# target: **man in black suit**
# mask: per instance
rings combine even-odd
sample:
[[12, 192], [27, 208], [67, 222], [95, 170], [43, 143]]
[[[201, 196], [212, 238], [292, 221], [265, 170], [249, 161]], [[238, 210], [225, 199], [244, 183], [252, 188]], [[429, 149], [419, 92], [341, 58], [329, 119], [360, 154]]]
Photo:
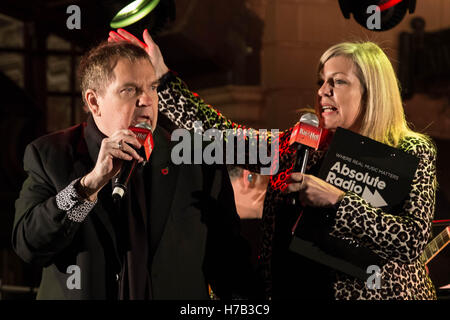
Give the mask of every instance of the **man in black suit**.
[[[90, 111], [87, 122], [40, 138], [28, 145], [25, 152], [24, 165], [28, 175], [16, 204], [16, 213], [12, 240], [15, 251], [25, 262], [36, 263], [44, 268], [37, 299], [208, 299], [208, 284], [220, 298], [230, 298], [237, 294], [246, 296], [250, 267], [240, 244], [238, 217], [235, 209], [232, 189], [225, 166], [175, 165], [170, 160], [171, 143], [167, 132], [157, 126], [158, 111], [157, 78], [147, 53], [141, 48], [129, 43], [108, 43], [94, 48], [81, 60], [80, 71], [83, 98]], [[125, 161], [135, 159], [142, 163], [142, 157], [133, 149], [142, 147], [134, 133], [127, 128], [143, 121], [154, 127], [154, 150], [147, 165], [137, 169], [129, 184], [128, 191], [119, 203], [114, 203], [111, 196], [111, 179], [116, 176]]]

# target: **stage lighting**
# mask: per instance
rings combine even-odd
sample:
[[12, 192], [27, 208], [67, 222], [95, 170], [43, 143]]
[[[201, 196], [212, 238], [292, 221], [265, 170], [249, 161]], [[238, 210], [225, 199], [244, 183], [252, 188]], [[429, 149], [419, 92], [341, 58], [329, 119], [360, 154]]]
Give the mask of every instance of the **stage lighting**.
[[[343, 14], [346, 19], [350, 19], [350, 14], [353, 14], [354, 18], [360, 25], [369, 30], [376, 31], [383, 31], [391, 29], [400, 23], [406, 14], [406, 12], [413, 13], [416, 6], [416, 0], [339, 0], [339, 5]], [[371, 25], [368, 21], [374, 18], [374, 14], [379, 14], [379, 23], [377, 26]], [[373, 10], [368, 10], [369, 7], [375, 5], [381, 10], [377, 13]]]
[[159, 4], [160, 0], [135, 0], [120, 10], [112, 20], [110, 24], [111, 28], [116, 29], [125, 27], [130, 25], [138, 21], [147, 15]]

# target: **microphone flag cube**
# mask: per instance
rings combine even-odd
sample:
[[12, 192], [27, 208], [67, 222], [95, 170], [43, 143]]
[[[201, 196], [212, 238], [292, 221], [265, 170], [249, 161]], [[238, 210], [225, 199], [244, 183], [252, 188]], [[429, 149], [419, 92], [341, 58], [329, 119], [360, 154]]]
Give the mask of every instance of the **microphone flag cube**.
[[314, 126], [310, 124], [303, 122], [298, 122], [295, 126], [291, 134], [289, 145], [292, 145], [293, 143], [297, 143], [313, 148], [317, 150], [323, 141], [326, 136], [326, 129], [319, 127]]
[[145, 128], [133, 127], [128, 128], [135, 133], [139, 141], [144, 148], [145, 152], [145, 160], [148, 161], [152, 152], [154, 146], [154, 142], [153, 137], [151, 130], [149, 130]]

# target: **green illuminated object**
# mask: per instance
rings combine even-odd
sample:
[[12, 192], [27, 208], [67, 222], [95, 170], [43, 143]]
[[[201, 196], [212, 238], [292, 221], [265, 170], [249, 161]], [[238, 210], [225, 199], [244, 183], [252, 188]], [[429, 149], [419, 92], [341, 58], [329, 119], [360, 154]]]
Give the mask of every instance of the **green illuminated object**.
[[129, 4], [119, 11], [115, 17], [111, 20], [110, 26], [115, 29], [125, 27], [134, 23], [138, 21], [144, 17], [148, 14], [159, 4], [160, 0], [135, 0]]

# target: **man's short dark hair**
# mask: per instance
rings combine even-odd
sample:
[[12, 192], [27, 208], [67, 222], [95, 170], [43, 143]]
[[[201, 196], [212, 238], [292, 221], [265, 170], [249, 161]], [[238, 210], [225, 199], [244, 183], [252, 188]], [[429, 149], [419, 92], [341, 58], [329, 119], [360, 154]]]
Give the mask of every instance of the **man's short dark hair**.
[[78, 75], [80, 82], [83, 101], [87, 104], [85, 100], [85, 93], [89, 88], [103, 95], [103, 91], [114, 79], [114, 73], [113, 71], [119, 59], [123, 58], [128, 59], [131, 63], [139, 59], [146, 59], [151, 63], [150, 59], [146, 51], [140, 47], [128, 42], [104, 42], [93, 48], [82, 57], [78, 70]]
[[227, 165], [228, 173], [231, 180], [234, 180], [238, 178], [242, 175], [243, 170], [241, 167], [233, 165]]

